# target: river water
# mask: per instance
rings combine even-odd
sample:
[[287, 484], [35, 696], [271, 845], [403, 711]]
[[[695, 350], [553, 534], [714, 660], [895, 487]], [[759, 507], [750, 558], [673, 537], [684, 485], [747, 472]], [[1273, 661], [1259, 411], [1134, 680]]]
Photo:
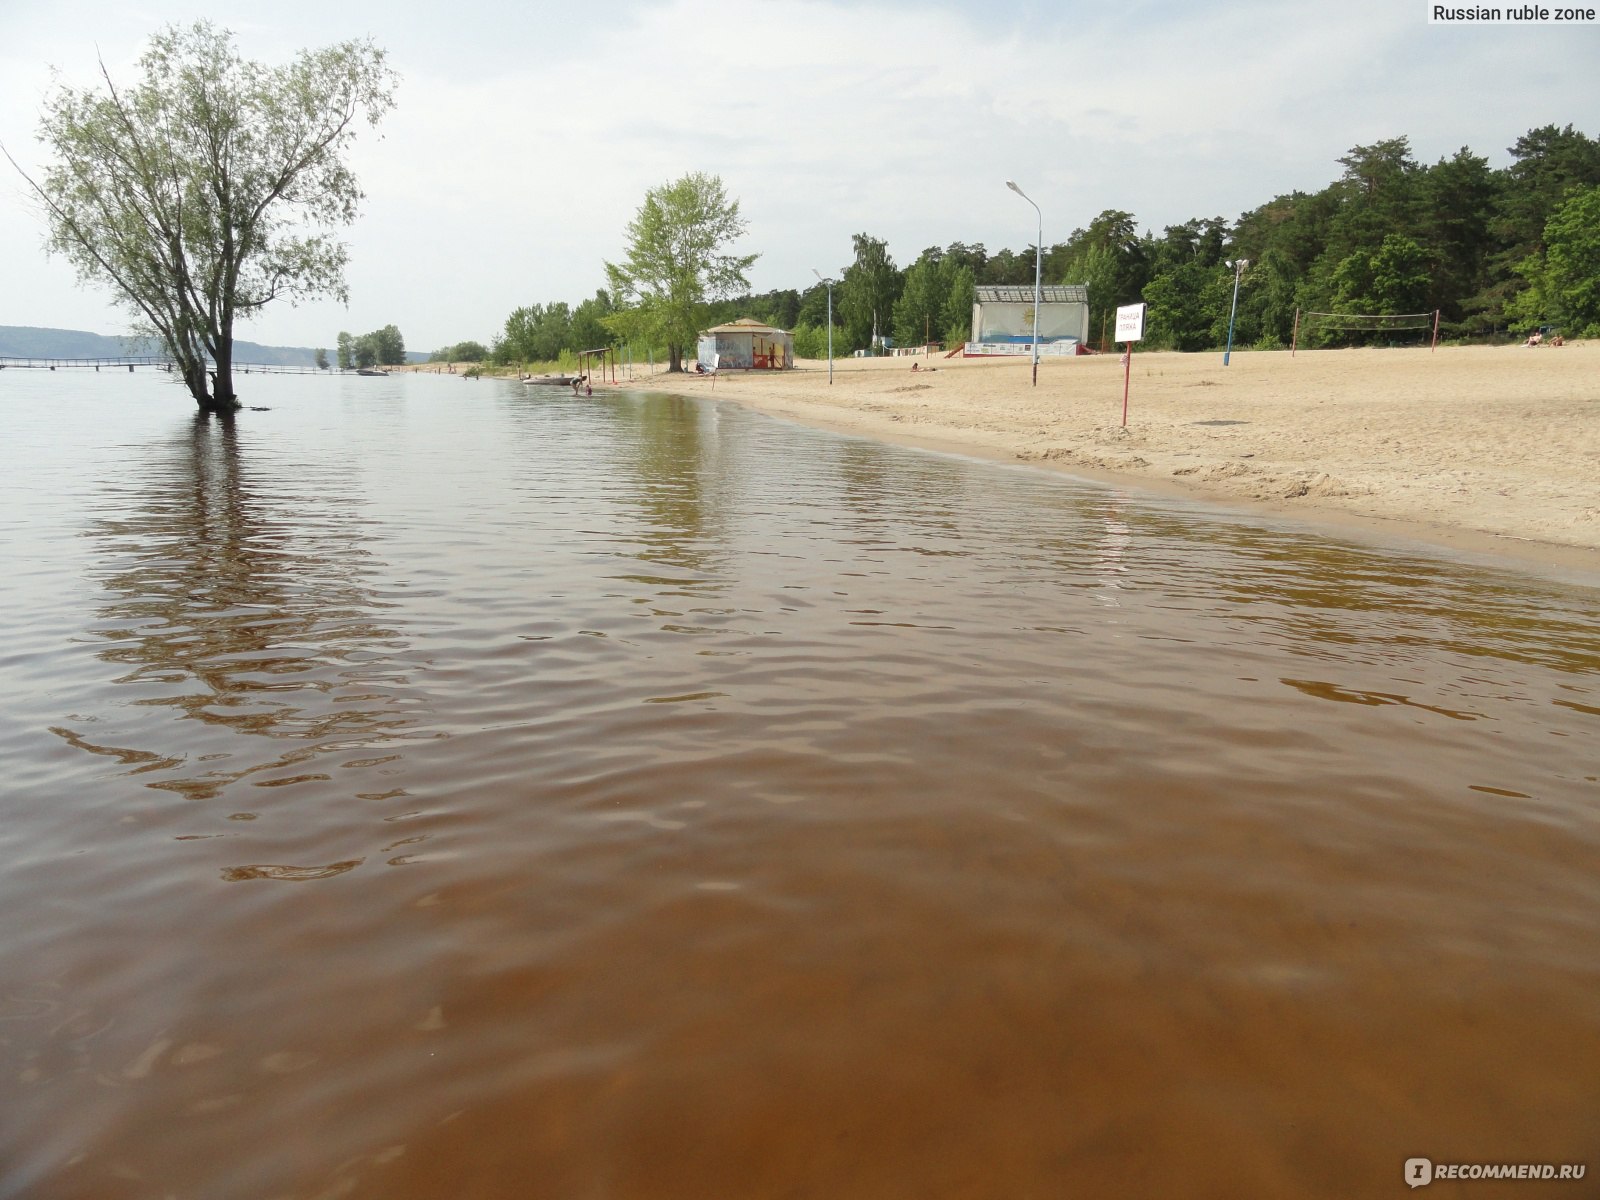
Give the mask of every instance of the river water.
[[0, 827], [0, 1197], [97, 1198], [1400, 1196], [1404, 1160], [1587, 1164], [1587, 1183], [1472, 1183], [1473, 1198], [1588, 1195], [1600, 1165], [1600, 619], [1595, 588], [1058, 477], [818, 433], [720, 405], [628, 392], [587, 397], [456, 378], [241, 378], [251, 410], [232, 424], [195, 421], [182, 391], [154, 374], [0, 374], [4, 820]]

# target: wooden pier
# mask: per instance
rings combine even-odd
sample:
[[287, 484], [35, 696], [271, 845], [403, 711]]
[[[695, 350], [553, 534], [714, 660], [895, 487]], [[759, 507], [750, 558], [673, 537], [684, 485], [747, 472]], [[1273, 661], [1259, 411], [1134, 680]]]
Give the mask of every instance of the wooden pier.
[[[42, 370], [125, 370], [131, 373], [137, 369], [156, 370], [171, 373], [176, 371], [175, 364], [168, 358], [157, 356], [129, 356], [94, 358], [56, 358], [0, 356], [0, 371], [7, 369]], [[302, 375], [339, 374], [334, 370], [323, 371], [311, 365], [294, 365], [243, 363], [236, 362], [233, 366], [233, 374], [289, 374]]]

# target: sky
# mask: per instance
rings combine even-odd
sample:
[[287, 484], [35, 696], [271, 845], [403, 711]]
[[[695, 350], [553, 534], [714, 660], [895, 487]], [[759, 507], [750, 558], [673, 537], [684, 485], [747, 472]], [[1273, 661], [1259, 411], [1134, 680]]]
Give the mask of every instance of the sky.
[[[235, 32], [243, 56], [281, 64], [301, 49], [370, 36], [402, 76], [395, 110], [349, 153], [367, 198], [347, 231], [349, 302], [274, 303], [235, 334], [270, 345], [332, 347], [338, 334], [398, 325], [410, 350], [433, 350], [468, 338], [488, 342], [518, 305], [583, 300], [605, 284], [604, 261], [623, 257], [626, 227], [649, 189], [696, 170], [719, 175], [749, 224], [738, 251], [761, 255], [749, 273], [752, 291], [805, 286], [849, 263], [853, 233], [882, 237], [901, 266], [930, 246], [962, 241], [1023, 250], [1034, 245], [1040, 217], [1004, 185], [1013, 178], [1040, 208], [1047, 247], [1108, 209], [1123, 209], [1152, 231], [1195, 217], [1236, 217], [1281, 193], [1325, 187], [1348, 148], [1404, 135], [1423, 163], [1469, 148], [1499, 168], [1519, 135], [1550, 122], [1600, 134], [1600, 26], [1433, 26], [1423, 0], [1330, 3], [1014, 0], [1010, 3], [788, 0], [563, 3], [258, 0], [0, 0], [0, 143], [32, 174], [46, 161], [36, 138], [41, 102], [56, 81], [93, 86], [101, 59], [117, 82], [132, 82], [145, 40], [160, 27], [204, 17]], [[82, 284], [66, 262], [43, 253], [45, 226], [19, 175], [0, 160], [0, 323], [123, 333], [129, 320], [102, 286]]]

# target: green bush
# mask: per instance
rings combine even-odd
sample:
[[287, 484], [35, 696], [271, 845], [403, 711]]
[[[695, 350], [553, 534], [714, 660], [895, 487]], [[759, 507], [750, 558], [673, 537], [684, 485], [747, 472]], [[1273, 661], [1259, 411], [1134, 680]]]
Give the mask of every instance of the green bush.
[[[826, 325], [816, 326], [800, 324], [793, 331], [793, 343], [794, 353], [797, 358], [818, 359], [826, 359], [828, 352], [828, 333]], [[843, 330], [836, 326], [833, 333], [834, 353], [835, 357], [841, 357], [845, 352]]]

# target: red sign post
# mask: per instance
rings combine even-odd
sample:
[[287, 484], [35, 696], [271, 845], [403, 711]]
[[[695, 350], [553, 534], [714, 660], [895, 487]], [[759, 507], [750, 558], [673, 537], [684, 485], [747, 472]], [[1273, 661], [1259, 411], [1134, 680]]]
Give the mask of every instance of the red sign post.
[[1115, 340], [1126, 344], [1123, 360], [1125, 369], [1123, 415], [1122, 424], [1125, 429], [1127, 423], [1128, 401], [1133, 343], [1142, 339], [1146, 309], [1146, 305], [1142, 303], [1119, 307], [1116, 311], [1116, 325]]

